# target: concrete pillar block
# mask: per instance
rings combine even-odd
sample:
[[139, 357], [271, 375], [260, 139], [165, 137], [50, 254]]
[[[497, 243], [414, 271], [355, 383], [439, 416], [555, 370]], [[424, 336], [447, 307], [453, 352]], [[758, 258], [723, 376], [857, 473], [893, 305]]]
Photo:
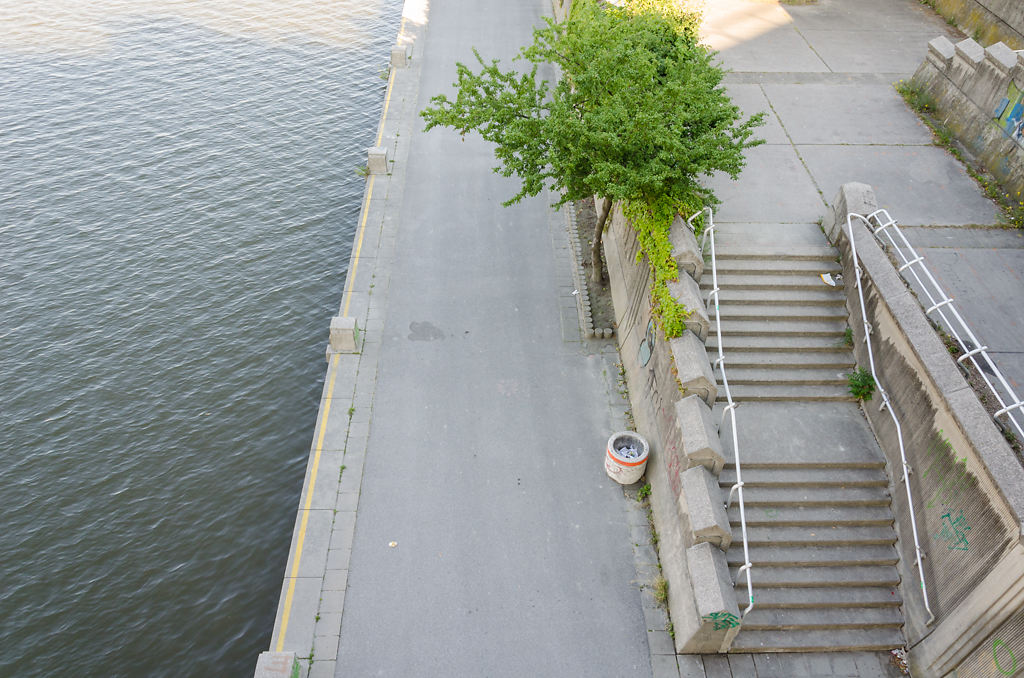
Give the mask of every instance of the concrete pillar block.
[[677, 373], [676, 377], [685, 395], [694, 394], [700, 397], [711, 407], [717, 398], [717, 387], [703, 343], [696, 335], [689, 331], [685, 331], [681, 337], [674, 338], [669, 341], [669, 346]]
[[367, 169], [370, 174], [385, 174], [389, 172], [388, 163], [388, 156], [386, 147], [372, 147], [367, 149]]
[[677, 401], [675, 405], [677, 423], [681, 431], [682, 447], [690, 466], [701, 466], [716, 476], [720, 474], [725, 462], [720, 437], [709, 406], [698, 396], [692, 395]]
[[353, 353], [358, 350], [359, 336], [359, 329], [355, 318], [344, 316], [336, 316], [331, 319], [330, 328], [330, 337], [327, 352], [328, 360], [333, 353]]
[[968, 38], [955, 44], [955, 54], [966, 62], [976, 65], [982, 62], [985, 54], [985, 50], [981, 45], [971, 38]]
[[681, 273], [678, 280], [667, 284], [668, 289], [673, 298], [684, 306], [689, 312], [689, 316], [685, 321], [687, 329], [694, 333], [702, 343], [706, 343], [710, 325], [706, 307], [698, 284], [689, 274]]
[[407, 67], [410, 55], [409, 52], [409, 47], [405, 45], [397, 45], [392, 47], [390, 57], [390, 65], [394, 68], [403, 68]]
[[702, 466], [698, 466], [689, 469], [682, 474], [682, 492], [680, 496], [680, 510], [685, 512], [688, 517], [693, 543], [708, 543], [718, 547], [723, 551], [727, 551], [732, 542], [732, 532], [724, 504], [724, 498], [715, 476]]
[[297, 678], [299, 674], [299, 666], [294, 652], [268, 652], [260, 653], [255, 671], [254, 678]]
[[998, 70], [1003, 74], [1008, 74], [1013, 67], [1017, 64], [1017, 53], [1002, 42], [998, 42], [985, 48], [985, 60]]
[[940, 70], [944, 71], [951, 67], [953, 59], [955, 55], [955, 48], [952, 42], [943, 35], [932, 40], [928, 44], [928, 53], [927, 58]]
[[733, 584], [731, 580], [725, 554], [719, 549], [708, 543], [699, 543], [687, 549], [686, 559], [697, 611], [694, 619], [673, 619], [677, 645], [681, 654], [716, 653], [727, 651], [737, 633], [741, 622]]
[[671, 255], [676, 262], [680, 271], [689, 274], [698, 284], [702, 277], [704, 266], [703, 258], [699, 250], [695, 235], [681, 215], [676, 215], [669, 232], [669, 236], [672, 249]]
[[833, 244], [838, 244], [841, 239], [841, 234], [845, 232], [847, 213], [852, 212], [867, 216], [879, 208], [873, 189], [870, 185], [857, 182], [848, 182], [841, 186], [834, 201], [832, 210], [828, 211], [823, 222], [823, 227], [828, 238]]

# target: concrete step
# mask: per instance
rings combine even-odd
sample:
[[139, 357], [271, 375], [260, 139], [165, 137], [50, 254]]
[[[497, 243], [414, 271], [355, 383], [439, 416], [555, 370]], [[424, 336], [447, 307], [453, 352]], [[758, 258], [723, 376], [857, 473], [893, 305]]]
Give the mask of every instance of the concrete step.
[[802, 245], [773, 245], [769, 244], [755, 245], [746, 242], [743, 235], [721, 233], [716, 244], [716, 258], [720, 260], [747, 259], [759, 260], [777, 258], [784, 258], [788, 260], [810, 260], [826, 262], [834, 261], [838, 251], [827, 244], [820, 246], [806, 244]]
[[857, 487], [845, 488], [841, 493], [830, 487], [754, 487], [744, 489], [745, 506], [756, 507], [806, 506], [843, 508], [853, 506], [888, 506], [891, 498], [886, 487]]
[[[816, 546], [893, 545], [896, 541], [895, 533], [890, 525], [880, 526], [827, 526], [823, 525], [798, 527], [768, 526], [752, 526], [748, 524], [747, 534], [749, 546]], [[732, 525], [733, 543], [738, 544], [742, 542], [741, 526], [737, 523]]]
[[[777, 545], [761, 546], [750, 545], [748, 549], [750, 560], [758, 574], [769, 567], [806, 567], [843, 568], [857, 566], [895, 566], [899, 559], [896, 550], [892, 545], [820, 546], [781, 546]], [[744, 564], [742, 546], [735, 546], [735, 541], [733, 546], [726, 555], [730, 566], [738, 566]], [[836, 569], [831, 576], [841, 579], [845, 578], [842, 569]]]
[[[790, 609], [890, 607], [897, 607], [903, 603], [897, 587], [832, 587], [782, 588], [766, 588], [757, 584], [757, 579], [753, 579], [755, 583], [754, 589], [755, 609]], [[736, 587], [737, 598], [741, 609], [745, 608], [748, 603], [748, 596], [744, 578]]]
[[750, 368], [738, 367], [731, 364], [727, 355], [726, 360], [727, 375], [730, 385], [836, 385], [848, 388], [847, 374], [836, 369], [810, 368], [801, 367], [797, 368], [758, 367]]
[[[777, 291], [792, 290], [822, 291], [843, 292], [844, 288], [842, 283], [832, 286], [827, 285], [816, 273], [790, 273], [767, 276], [758, 274], [739, 273], [719, 274], [718, 279], [719, 289], [752, 290], [773, 290]], [[701, 281], [700, 286], [702, 290], [708, 291], [712, 289], [712, 280], [710, 275], [703, 275]]]
[[[848, 314], [845, 306], [837, 305], [781, 304], [764, 304], [760, 303], [740, 304], [720, 302], [720, 312], [722, 320], [761, 320], [770, 319], [778, 321], [783, 320], [824, 320], [847, 323]], [[709, 316], [713, 318], [713, 307], [709, 311]]]
[[[805, 402], [809, 401], [830, 402], [855, 402], [856, 400], [849, 392], [848, 387], [845, 383], [841, 385], [786, 385], [782, 384], [762, 385], [730, 385], [730, 391], [735, 402], [747, 402], [758, 401], [762, 402], [785, 401]], [[720, 388], [717, 398], [718, 402], [727, 402], [725, 391]]]
[[[833, 469], [811, 468], [796, 465], [786, 468], [749, 468], [743, 466], [742, 475], [746, 491], [756, 487], [800, 486], [809, 487], [888, 487], [888, 477], [881, 466], [875, 468]], [[736, 469], [730, 465], [719, 474], [719, 482], [722, 488], [729, 488], [736, 480]]]
[[776, 368], [817, 368], [833, 370], [837, 373], [851, 371], [856, 366], [851, 350], [842, 351], [826, 352], [817, 351], [804, 353], [793, 351], [782, 351], [760, 350], [730, 350], [726, 355], [726, 365], [730, 375], [737, 368], [771, 367]]
[[846, 651], [884, 651], [903, 646], [905, 641], [899, 628], [875, 628], [873, 629], [816, 630], [793, 631], [783, 630], [741, 630], [732, 645], [730, 652], [804, 652], [835, 651], [839, 649]]
[[903, 617], [898, 608], [890, 607], [836, 608], [832, 609], [820, 608], [764, 608], [756, 606], [743, 619], [741, 628], [745, 631], [778, 629], [795, 630], [871, 628], [888, 627], [899, 627], [903, 625]]
[[[832, 338], [835, 342], [843, 344], [844, 333], [847, 327], [847, 322], [814, 317], [797, 320], [781, 320], [769, 317], [757, 320], [731, 319], [722, 319], [720, 325], [723, 338], [727, 335], [764, 336], [825, 337]], [[712, 324], [711, 333], [715, 331]]]
[[717, 256], [717, 267], [719, 275], [744, 274], [753, 274], [769, 276], [791, 274], [811, 274], [818, 277], [821, 273], [841, 274], [842, 266], [835, 260], [836, 254], [831, 260], [817, 260], [785, 258], [781, 257], [747, 258], [740, 259]]
[[[722, 346], [728, 360], [729, 352], [735, 351], [794, 352], [802, 353], [819, 352], [840, 354], [845, 357], [850, 355], [850, 349], [835, 336], [779, 336], [723, 334], [722, 341]], [[716, 333], [712, 330], [707, 339], [706, 346], [709, 352], [717, 351], [718, 341]]]
[[[800, 589], [804, 587], [817, 588], [846, 588], [869, 587], [894, 588], [901, 582], [896, 568], [891, 565], [853, 565], [838, 567], [808, 566], [775, 566], [763, 565], [752, 568], [751, 573], [755, 588], [755, 602], [757, 598], [756, 590], [770, 588], [781, 588]], [[738, 567], [730, 564], [730, 575], [735, 582]], [[737, 585], [737, 590], [745, 590], [745, 575]]]
[[[765, 508], [746, 506], [745, 516], [748, 528], [770, 526], [782, 527], [789, 526], [891, 526], [895, 520], [889, 506], [858, 506], [838, 508], [832, 507], [827, 508], [819, 507], [808, 508], [802, 507], [789, 507]], [[736, 526], [740, 524], [739, 510], [735, 503], [727, 512], [731, 525]]]
[[[822, 285], [823, 289], [792, 289], [788, 290], [772, 288], [743, 289], [722, 287], [719, 296], [720, 307], [737, 304], [798, 305], [804, 304], [813, 305], [841, 306], [845, 308], [846, 302], [846, 294], [842, 291]], [[710, 287], [706, 287], [703, 291], [703, 297], [707, 302]], [[702, 280], [709, 284], [706, 273]]]

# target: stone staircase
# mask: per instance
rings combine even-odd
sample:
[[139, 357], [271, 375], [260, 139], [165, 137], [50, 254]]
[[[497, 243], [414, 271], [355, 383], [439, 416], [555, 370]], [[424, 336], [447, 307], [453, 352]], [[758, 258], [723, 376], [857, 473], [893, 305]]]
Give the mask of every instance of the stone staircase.
[[[853, 369], [854, 362], [851, 350], [843, 340], [846, 327], [845, 292], [841, 282], [834, 289], [823, 282], [819, 274], [828, 273], [834, 276], [840, 272], [835, 250], [826, 246], [800, 245], [782, 249], [752, 246], [719, 248], [718, 255], [722, 343], [726, 356], [730, 386], [734, 401], [800, 401], [811, 400], [852, 401], [845, 375]], [[718, 349], [718, 337], [712, 330], [706, 345], [709, 355], [714, 356]], [[700, 282], [705, 300], [712, 287], [711, 275], [708, 271]], [[725, 394], [719, 385], [719, 400], [724, 402]], [[714, 320], [713, 307], [708, 316]]]
[[[844, 287], [823, 284], [820, 273], [839, 273], [835, 252], [815, 225], [778, 225], [775, 232], [752, 226], [721, 224], [717, 250], [723, 346], [733, 400], [740, 402], [737, 419], [755, 605], [731, 645], [732, 653], [789, 652], [884, 651], [903, 646], [896, 544], [884, 456], [848, 390], [845, 374], [855, 368], [852, 352], [843, 340], [847, 322]], [[727, 512], [734, 539], [726, 555], [741, 612], [747, 605], [746, 578], [736, 579], [744, 559], [739, 510], [735, 500]], [[720, 432], [727, 464], [718, 478], [723, 499], [737, 479], [731, 429], [725, 424]], [[708, 310], [713, 326], [707, 342], [709, 357], [717, 353], [713, 308]], [[721, 383], [715, 411], [719, 422], [725, 398]], [[701, 283], [705, 296], [711, 288], [711, 271], [706, 271]]]

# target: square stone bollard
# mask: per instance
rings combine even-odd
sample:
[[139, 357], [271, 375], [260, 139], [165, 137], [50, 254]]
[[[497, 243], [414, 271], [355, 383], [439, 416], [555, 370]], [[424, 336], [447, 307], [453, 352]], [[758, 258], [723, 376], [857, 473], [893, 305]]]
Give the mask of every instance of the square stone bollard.
[[401, 45], [397, 45], [392, 47], [390, 55], [390, 65], [395, 68], [403, 68], [407, 67], [409, 58], [409, 50], [407, 46]]
[[720, 436], [709, 406], [699, 397], [691, 394], [675, 403], [676, 421], [681, 433], [683, 451], [688, 461], [688, 467], [702, 466], [716, 476], [720, 474], [725, 462]]
[[332, 354], [339, 353], [354, 353], [358, 351], [359, 331], [355, 317], [336, 316], [331, 319], [329, 344], [327, 350], [327, 358], [329, 361]]
[[740, 624], [739, 610], [725, 555], [722, 551], [708, 543], [699, 543], [687, 549], [686, 557], [692, 589], [697, 610], [695, 618], [673, 620], [676, 637], [676, 648], [679, 653], [688, 654], [718, 653], [727, 651], [739, 630]]
[[669, 346], [674, 362], [677, 373], [679, 384], [686, 394], [695, 394], [699, 396], [711, 407], [717, 398], [717, 385], [703, 344], [697, 336], [689, 331], [685, 331], [681, 337], [674, 338], [669, 341]]
[[253, 678], [298, 678], [301, 669], [296, 661], [295, 652], [268, 652], [260, 653]]
[[367, 150], [368, 157], [367, 162], [367, 171], [371, 174], [387, 174], [388, 170], [388, 164], [387, 149], [384, 147], [372, 147]]
[[697, 283], [701, 280], [704, 268], [704, 261], [699, 249], [695, 234], [681, 215], [676, 215], [670, 228], [669, 235], [672, 250], [671, 255], [676, 262], [680, 271], [689, 274]]
[[689, 312], [689, 317], [685, 320], [686, 327], [698, 337], [702, 343], [706, 343], [709, 331], [710, 325], [706, 306], [697, 283], [689, 274], [681, 272], [678, 281], [669, 282], [667, 286], [670, 293], [674, 299], [684, 305]]
[[680, 496], [680, 509], [688, 516], [692, 542], [697, 543], [709, 543], [726, 552], [732, 542], [732, 534], [724, 503], [725, 499], [716, 478], [701, 465], [689, 469], [682, 474], [682, 492]]

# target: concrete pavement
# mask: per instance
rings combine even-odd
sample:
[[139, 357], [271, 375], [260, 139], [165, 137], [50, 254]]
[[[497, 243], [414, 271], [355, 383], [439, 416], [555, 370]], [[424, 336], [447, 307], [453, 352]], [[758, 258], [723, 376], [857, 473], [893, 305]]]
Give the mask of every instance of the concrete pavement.
[[957, 42], [957, 32], [927, 6], [910, 0], [866, 0], [856, 3], [828, 0], [797, 6], [739, 0], [718, 0], [708, 5], [705, 38], [732, 72], [726, 77], [727, 90], [746, 113], [767, 112], [767, 124], [759, 131], [766, 144], [750, 151], [748, 165], [737, 183], [720, 176], [711, 181], [723, 203], [715, 221], [752, 223], [815, 222], [844, 182], [857, 181], [872, 184], [880, 204], [906, 229], [907, 235], [983, 342], [993, 349], [993, 356], [1017, 390], [1024, 388], [1024, 349], [1018, 319], [1024, 316], [1024, 277], [1020, 276], [1023, 239], [1018, 232], [998, 228], [1000, 215], [956, 159], [932, 143], [931, 134], [895, 91], [892, 83], [909, 78], [926, 56], [928, 41], [942, 34]]

